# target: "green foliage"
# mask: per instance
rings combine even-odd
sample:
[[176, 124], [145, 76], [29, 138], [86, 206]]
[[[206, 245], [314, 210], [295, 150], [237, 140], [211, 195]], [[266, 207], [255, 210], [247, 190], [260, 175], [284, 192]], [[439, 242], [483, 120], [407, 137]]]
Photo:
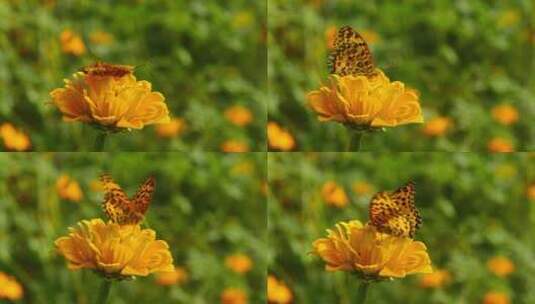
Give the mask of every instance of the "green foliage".
[[[23, 285], [25, 293], [22, 303], [86, 303], [94, 301], [101, 279], [88, 270], [74, 272], [67, 270], [64, 259], [55, 252], [53, 243], [55, 239], [68, 233], [67, 228], [81, 220], [98, 217], [105, 218], [100, 206], [104, 194], [91, 190], [91, 185], [102, 172], [109, 172], [128, 194], [132, 194], [148, 175], [154, 175], [157, 183], [154, 197], [147, 213], [146, 221], [157, 234], [157, 238], [169, 242], [175, 265], [185, 267], [190, 279], [181, 286], [162, 287], [154, 282], [153, 275], [126, 282], [115, 283], [112, 289], [112, 303], [217, 303], [222, 290], [229, 287], [242, 288], [248, 295], [251, 303], [263, 303], [265, 298], [266, 206], [262, 186], [264, 180], [266, 159], [264, 154], [230, 155], [215, 153], [124, 153], [120, 154], [88, 153], [27, 154], [23, 155], [1, 153], [0, 165], [10, 171], [3, 170], [0, 175], [0, 270], [16, 277]], [[79, 203], [60, 199], [56, 190], [56, 179], [66, 173], [80, 183], [84, 197]], [[225, 256], [243, 252], [253, 260], [253, 270], [243, 275], [236, 274], [224, 266]]]
[[[535, 3], [529, 0], [487, 1], [414, 0], [410, 1], [376, 1], [326, 0], [322, 1], [284, 0], [270, 0], [269, 5], [269, 43], [268, 76], [270, 91], [268, 110], [270, 121], [277, 121], [295, 135], [300, 150], [324, 151], [342, 151], [348, 138], [345, 128], [339, 124], [318, 122], [313, 112], [307, 108], [305, 94], [327, 82], [327, 60], [326, 30], [332, 26], [350, 25], [358, 31], [374, 31], [381, 39], [371, 46], [376, 64], [393, 80], [398, 80], [419, 91], [426, 121], [438, 116], [450, 117], [454, 126], [444, 137], [430, 138], [421, 133], [422, 125], [412, 125], [395, 128], [381, 134], [373, 134], [364, 137], [363, 148], [367, 150], [412, 151], [430, 150], [455, 151], [485, 151], [491, 138], [500, 137], [510, 140], [517, 151], [528, 151], [535, 148], [535, 128], [532, 122], [535, 115], [535, 54]], [[512, 126], [499, 125], [491, 116], [491, 107], [505, 102], [511, 104], [520, 112], [520, 120]], [[513, 14], [512, 22], [507, 23], [507, 14]]]
[[[63, 123], [56, 108], [48, 104], [50, 91], [63, 85], [62, 79], [69, 77], [80, 68], [97, 60], [136, 66], [135, 73], [138, 79], [150, 81], [154, 90], [163, 93], [173, 117], [184, 118], [188, 126], [186, 132], [178, 138], [168, 140], [155, 137], [153, 127], [127, 134], [114, 135], [106, 147], [110, 150], [142, 150], [147, 151], [204, 149], [217, 151], [224, 140], [233, 139], [245, 141], [253, 152], [265, 150], [265, 135], [266, 111], [263, 103], [266, 79], [265, 55], [266, 49], [261, 30], [266, 24], [265, 2], [240, 0], [225, 3], [215, 0], [206, 1], [168, 0], [146, 1], [117, 1], [57, 0], [55, 5], [45, 5], [45, 1], [32, 0], [16, 1], [0, 1], [0, 118], [0, 122], [8, 121], [29, 134], [36, 151], [66, 151], [91, 150], [95, 132], [91, 127], [74, 123]], [[63, 53], [61, 49], [60, 33], [68, 28], [81, 35], [88, 50], [85, 54], [79, 57]], [[236, 104], [242, 105], [253, 111], [253, 124], [243, 128], [232, 125], [223, 115], [224, 109]], [[102, 31], [112, 34], [114, 39], [110, 45], [96, 45], [89, 37], [96, 31]]]
[[[533, 273], [535, 269], [535, 203], [526, 198], [527, 187], [535, 181], [535, 160], [533, 155], [519, 153], [514, 155], [481, 155], [465, 153], [403, 153], [395, 154], [379, 153], [279, 153], [268, 156], [271, 194], [268, 206], [269, 226], [268, 230], [270, 249], [269, 260], [269, 272], [285, 281], [295, 293], [295, 303], [354, 303], [359, 283], [355, 277], [341, 272], [326, 272], [320, 258], [309, 254], [314, 240], [326, 236], [325, 230], [333, 227], [338, 221], [359, 220], [364, 223], [368, 221], [368, 203], [375, 191], [393, 190], [412, 179], [416, 185], [416, 204], [423, 217], [423, 225], [416, 234], [416, 239], [426, 244], [434, 267], [448, 270], [452, 275], [452, 283], [441, 289], [421, 289], [416, 275], [394, 281], [371, 284], [368, 303], [479, 303], [487, 291], [495, 290], [509, 293], [513, 303], [535, 303], [535, 292], [529, 287], [535, 284]], [[350, 203], [341, 209], [327, 205], [321, 196], [322, 185], [331, 179], [344, 188]], [[500, 278], [490, 273], [486, 266], [487, 259], [496, 255], [505, 255], [516, 265], [516, 271], [506, 278]], [[368, 182], [375, 189], [365, 194], [359, 194], [352, 189], [355, 182]]]

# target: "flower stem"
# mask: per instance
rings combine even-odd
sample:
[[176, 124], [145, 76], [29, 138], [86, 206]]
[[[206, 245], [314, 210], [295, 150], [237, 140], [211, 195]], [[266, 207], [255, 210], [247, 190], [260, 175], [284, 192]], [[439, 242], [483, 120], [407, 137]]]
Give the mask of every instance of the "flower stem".
[[98, 152], [103, 151], [107, 135], [107, 133], [105, 132], [100, 132], [97, 134], [97, 138], [96, 136], [94, 146], [94, 151]]
[[361, 283], [361, 284], [359, 287], [357, 297], [357, 301], [354, 303], [360, 304], [364, 304], [366, 301], [368, 293], [368, 291], [370, 283], [365, 281]]
[[361, 142], [364, 132], [356, 131], [351, 132], [350, 130], [348, 142], [346, 150], [348, 152], [356, 152], [360, 151], [361, 147]]
[[97, 300], [95, 303], [100, 304], [106, 304], [108, 300], [112, 283], [112, 281], [110, 280], [103, 280], [101, 285], [100, 288]]

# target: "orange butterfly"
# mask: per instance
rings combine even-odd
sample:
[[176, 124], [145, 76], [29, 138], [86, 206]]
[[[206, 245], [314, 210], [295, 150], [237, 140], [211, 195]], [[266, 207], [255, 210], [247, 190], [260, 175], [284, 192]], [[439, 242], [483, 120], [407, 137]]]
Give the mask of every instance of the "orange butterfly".
[[334, 49], [329, 56], [328, 63], [330, 74], [336, 74], [341, 76], [352, 75], [363, 75], [369, 77], [377, 75], [372, 55], [366, 42], [359, 33], [354, 30], [349, 26], [344, 26], [339, 29], [335, 40]]
[[128, 197], [119, 185], [115, 183], [109, 174], [103, 174], [100, 179], [104, 187], [105, 193], [104, 201], [102, 205], [105, 213], [111, 221], [122, 225], [127, 224], [137, 224], [142, 221], [151, 201], [153, 192], [155, 188], [155, 180], [153, 177], [149, 177], [139, 188], [133, 198], [129, 199]]
[[409, 237], [413, 238], [416, 231], [422, 223], [421, 217], [415, 206], [415, 185], [411, 180], [407, 184], [392, 192], [381, 191], [375, 194], [370, 203], [369, 210], [369, 216], [371, 224], [376, 227], [378, 231], [396, 236]]

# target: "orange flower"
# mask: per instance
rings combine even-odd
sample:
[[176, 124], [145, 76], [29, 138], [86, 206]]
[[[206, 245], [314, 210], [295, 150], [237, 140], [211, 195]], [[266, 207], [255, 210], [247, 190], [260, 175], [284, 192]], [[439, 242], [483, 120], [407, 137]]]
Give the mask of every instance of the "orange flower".
[[14, 151], [24, 151], [28, 150], [31, 146], [30, 140], [28, 136], [24, 132], [17, 130], [14, 126], [9, 123], [5, 123], [0, 126], [0, 137], [2, 137], [6, 149]]
[[248, 302], [246, 293], [242, 290], [237, 288], [227, 288], [222, 292], [221, 297], [221, 303], [224, 304], [247, 304]]
[[171, 138], [180, 135], [184, 131], [186, 127], [186, 123], [184, 119], [178, 118], [173, 118], [169, 123], [161, 124], [156, 127], [156, 133], [159, 137], [164, 138]]
[[170, 272], [161, 272], [156, 274], [156, 283], [163, 286], [168, 286], [177, 284], [180, 285], [184, 283], [188, 280], [188, 274], [187, 272], [184, 268], [180, 267], [175, 267], [175, 270]]
[[494, 138], [489, 142], [487, 146], [489, 151], [492, 152], [500, 152], [504, 153], [509, 152], [513, 152], [514, 150], [512, 143], [508, 140], [499, 137], [495, 137], [497, 138]]
[[249, 150], [247, 143], [237, 140], [228, 140], [221, 144], [221, 150], [224, 152], [238, 152], [236, 153], [243, 152], [248, 152]]
[[364, 195], [372, 193], [374, 189], [373, 185], [364, 181], [359, 181], [354, 183], [353, 183], [352, 187], [354, 192], [357, 194], [362, 195]]
[[311, 109], [317, 113], [319, 121], [336, 121], [358, 129], [393, 127], [400, 125], [414, 123], [423, 123], [423, 117], [419, 102], [419, 95], [415, 90], [408, 88], [402, 83], [398, 81], [391, 82], [381, 70], [377, 69], [377, 76], [369, 78], [361, 75], [357, 76], [349, 75], [345, 76], [331, 75], [329, 84], [307, 94], [307, 98]]
[[72, 79], [65, 80], [65, 87], [56, 89], [51, 92], [52, 103], [58, 107], [66, 121], [79, 121], [98, 125], [115, 131], [122, 128], [142, 129], [145, 125], [166, 123], [170, 121], [168, 108], [164, 101], [165, 97], [161, 93], [152, 91], [151, 83], [144, 81], [137, 81], [135, 77], [130, 71], [131, 67], [114, 65], [102, 63], [98, 63], [84, 69], [96, 71], [94, 72], [78, 72], [74, 74]]
[[503, 104], [498, 105], [492, 108], [491, 112], [494, 119], [501, 124], [506, 125], [511, 125], [517, 122], [519, 118], [519, 114], [515, 107], [509, 104]]
[[491, 291], [491, 292], [486, 293], [483, 300], [483, 304], [509, 304], [510, 302], [508, 295], [504, 293]]
[[529, 186], [528, 185], [527, 194], [528, 199], [535, 201], [535, 183], [534, 183]]
[[328, 50], [329, 49], [333, 49], [334, 47], [335, 42], [337, 34], [337, 27], [333, 25], [330, 25], [325, 31], [325, 38]]
[[24, 293], [22, 287], [19, 283], [15, 278], [4, 273], [0, 271], [0, 299], [6, 299], [14, 301], [22, 298]]
[[348, 202], [348, 198], [343, 188], [341, 187], [333, 181], [327, 181], [322, 187], [321, 194], [323, 199], [327, 204], [332, 206], [341, 208], [346, 206]]
[[75, 202], [79, 202], [83, 197], [83, 193], [77, 181], [73, 180], [72, 178], [65, 174], [63, 174], [57, 179], [56, 183], [56, 187], [58, 195], [63, 199], [68, 200]]
[[452, 126], [452, 122], [449, 118], [445, 117], [435, 117], [427, 122], [424, 126], [423, 130], [422, 130], [424, 134], [431, 137], [436, 136], [436, 137], [444, 135], [448, 129]]
[[113, 35], [109, 33], [103, 31], [97, 30], [98, 31], [93, 31], [90, 35], [90, 40], [93, 44], [100, 45], [106, 45], [112, 43], [114, 39]]
[[506, 257], [502, 256], [496, 256], [488, 260], [487, 264], [487, 268], [496, 275], [500, 277], [506, 277], [510, 274], [515, 271], [515, 266], [511, 260]]
[[225, 110], [224, 114], [227, 120], [228, 120], [235, 125], [242, 127], [246, 126], [252, 122], [253, 118], [251, 111], [245, 107], [239, 105], [235, 105]]
[[237, 273], [242, 274], [249, 272], [252, 268], [253, 263], [251, 259], [246, 255], [242, 254], [235, 254], [237, 255], [232, 255], [227, 257], [225, 260], [225, 264], [228, 268]]
[[422, 275], [420, 279], [420, 287], [425, 288], [439, 288], [447, 284], [451, 281], [451, 277], [450, 273], [446, 270], [436, 270], [431, 273]]
[[65, 29], [60, 36], [61, 47], [63, 52], [69, 54], [76, 55], [74, 56], [79, 56], [83, 55], [86, 51], [85, 45], [83, 41], [80, 36], [76, 33], [69, 29]]
[[292, 302], [293, 296], [291, 291], [282, 280], [277, 280], [273, 275], [269, 275], [267, 279], [267, 298], [269, 303], [276, 304], [287, 304]]
[[295, 141], [292, 135], [286, 130], [280, 127], [277, 123], [273, 122], [268, 122], [267, 131], [269, 145], [271, 148], [276, 149], [283, 151], [288, 151], [292, 150], [295, 146]]

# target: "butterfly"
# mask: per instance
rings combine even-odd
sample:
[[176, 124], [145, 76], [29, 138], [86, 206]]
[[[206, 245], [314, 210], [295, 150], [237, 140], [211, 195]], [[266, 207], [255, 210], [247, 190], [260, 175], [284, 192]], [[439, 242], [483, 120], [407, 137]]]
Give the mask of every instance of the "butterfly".
[[378, 231], [396, 236], [409, 237], [413, 238], [416, 231], [422, 223], [421, 217], [415, 206], [415, 184], [410, 180], [407, 184], [392, 192], [383, 191], [376, 194], [372, 197], [369, 208], [369, 217], [371, 223]]
[[86, 75], [103, 77], [108, 76], [117, 77], [119, 78], [133, 73], [134, 67], [129, 65], [121, 65], [105, 63], [100, 61], [98, 61], [91, 65], [82, 68], [81, 71]]
[[336, 74], [341, 76], [352, 75], [363, 75], [369, 77], [377, 75], [372, 55], [366, 42], [359, 33], [354, 30], [349, 26], [343, 26], [338, 31], [334, 45], [334, 49], [330, 54], [328, 60], [328, 67], [330, 71], [330, 74]]
[[113, 181], [112, 177], [108, 174], [103, 174], [100, 178], [104, 188], [105, 192], [104, 202], [102, 204], [103, 210], [111, 221], [122, 225], [127, 224], [136, 224], [142, 221], [151, 201], [153, 192], [155, 188], [155, 180], [153, 177], [149, 177], [139, 188], [133, 198], [129, 198], [118, 184]]

